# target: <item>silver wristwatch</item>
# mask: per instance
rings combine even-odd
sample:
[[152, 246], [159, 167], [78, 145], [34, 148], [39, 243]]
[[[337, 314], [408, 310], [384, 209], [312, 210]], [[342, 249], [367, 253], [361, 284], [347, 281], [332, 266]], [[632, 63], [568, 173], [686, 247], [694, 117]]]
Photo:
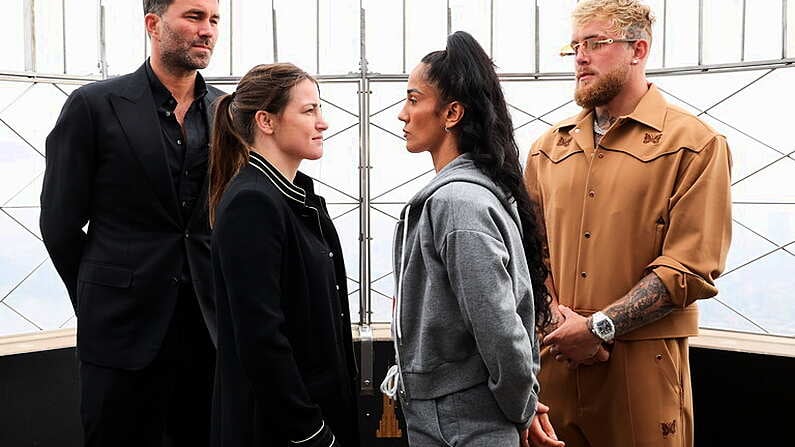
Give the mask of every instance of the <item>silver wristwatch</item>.
[[612, 320], [607, 315], [600, 311], [591, 315], [589, 327], [590, 331], [598, 338], [605, 342], [611, 342], [615, 337], [615, 327]]

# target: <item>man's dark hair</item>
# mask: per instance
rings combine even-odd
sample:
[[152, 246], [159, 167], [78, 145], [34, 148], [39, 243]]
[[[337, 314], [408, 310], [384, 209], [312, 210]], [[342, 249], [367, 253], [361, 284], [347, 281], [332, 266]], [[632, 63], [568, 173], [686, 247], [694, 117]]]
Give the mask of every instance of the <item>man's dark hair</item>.
[[143, 7], [145, 15], [151, 13], [161, 16], [166, 10], [174, 0], [143, 0]]

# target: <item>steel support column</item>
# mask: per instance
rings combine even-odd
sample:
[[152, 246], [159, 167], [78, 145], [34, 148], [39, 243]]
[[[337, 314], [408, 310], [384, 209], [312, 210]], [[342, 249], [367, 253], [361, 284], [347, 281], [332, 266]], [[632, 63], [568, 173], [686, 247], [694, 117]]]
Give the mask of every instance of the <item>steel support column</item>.
[[359, 106], [360, 155], [359, 161], [360, 201], [360, 231], [359, 236], [360, 248], [359, 267], [360, 329], [361, 350], [360, 381], [360, 393], [365, 394], [374, 394], [373, 377], [373, 340], [371, 326], [372, 321], [371, 300], [371, 276], [370, 257], [371, 253], [370, 196], [370, 138], [369, 129], [370, 107], [370, 98], [371, 94], [368, 75], [368, 65], [366, 55], [366, 19], [365, 10], [360, 0], [360, 56], [359, 73], [360, 77], [358, 94]]

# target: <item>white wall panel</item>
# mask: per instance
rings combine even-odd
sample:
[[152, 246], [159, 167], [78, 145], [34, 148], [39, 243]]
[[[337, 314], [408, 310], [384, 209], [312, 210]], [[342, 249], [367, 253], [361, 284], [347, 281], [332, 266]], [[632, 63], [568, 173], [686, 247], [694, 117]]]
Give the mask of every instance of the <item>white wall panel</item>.
[[539, 50], [540, 72], [570, 72], [574, 70], [574, 60], [570, 57], [563, 57], [559, 55], [561, 47], [570, 42], [572, 33], [571, 12], [576, 4], [575, 0], [538, 0], [539, 12], [539, 26], [540, 30], [539, 41]]
[[698, 1], [690, 0], [667, 0], [666, 33], [666, 67], [672, 67], [697, 65], [698, 61], [699, 22]]
[[765, 60], [780, 59], [782, 51], [782, 15], [781, 0], [747, 0], [747, 6], [745, 44], [745, 60]]
[[18, 71], [20, 72], [25, 70], [25, 52], [24, 29], [25, 24], [24, 17], [23, 1], [11, 1], [4, 5], [4, 14], [7, 19], [0, 28], [0, 41], [4, 42], [3, 49], [3, 56], [0, 60], [0, 70]]
[[370, 72], [381, 73], [402, 73], [412, 68], [416, 61], [407, 62], [407, 67], [403, 67], [404, 44], [403, 37], [403, 3], [407, 0], [397, 0], [385, 2], [381, 0], [362, 0], [365, 13], [366, 26], [365, 30], [368, 67]]
[[492, 56], [499, 72], [523, 73], [535, 71], [535, 10], [533, 2], [521, 0], [494, 0], [494, 39]]
[[65, 11], [66, 61], [66, 73], [81, 76], [94, 75], [99, 73], [98, 65], [100, 58], [98, 46], [99, 38], [99, 2], [95, 0], [67, 0], [67, 7]]
[[446, 44], [447, 22], [447, 6], [445, 0], [406, 0], [406, 69], [409, 73], [420, 61], [425, 55], [432, 51], [443, 50]]
[[742, 52], [743, 26], [743, 0], [704, 0], [704, 6], [703, 63], [708, 64], [726, 63], [740, 60]]
[[146, 36], [142, 3], [138, 1], [104, 1], [105, 15], [106, 49], [109, 75], [119, 75], [131, 72], [138, 68], [145, 59], [145, 50]]
[[359, 0], [320, 0], [319, 43], [320, 47], [318, 72], [324, 74], [345, 74], [359, 71], [360, 37], [360, 15]]
[[255, 65], [273, 62], [273, 38], [272, 15], [272, 2], [268, 0], [237, 0], [234, 5], [231, 20], [227, 12], [222, 19], [221, 26], [233, 28], [232, 54], [233, 60], [233, 70], [235, 75], [242, 76]]
[[[218, 26], [218, 35], [216, 43], [210, 63], [207, 68], [202, 71], [203, 76], [228, 76], [232, 75], [231, 58], [231, 47], [235, 43], [231, 41], [232, 29], [232, 20], [233, 10], [230, 6], [232, 0], [219, 0], [219, 10], [220, 18]], [[245, 40], [241, 39], [237, 41], [244, 45]]]
[[62, 0], [35, 0], [35, 7], [36, 65], [36, 71], [43, 73], [64, 73], [64, 50]]
[[317, 35], [316, 20], [316, 0], [273, 0], [277, 18], [277, 32], [278, 62], [291, 62], [309, 73], [316, 73], [317, 69], [316, 56]]
[[491, 50], [491, 17], [492, 11], [491, 4], [493, 0], [450, 0], [451, 32], [459, 31], [465, 31], [472, 35], [489, 55]]

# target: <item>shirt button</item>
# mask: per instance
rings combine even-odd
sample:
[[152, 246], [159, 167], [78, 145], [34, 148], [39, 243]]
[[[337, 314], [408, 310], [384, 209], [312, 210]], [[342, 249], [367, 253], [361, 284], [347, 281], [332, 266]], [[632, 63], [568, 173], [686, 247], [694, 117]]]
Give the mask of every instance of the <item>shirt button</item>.
[[597, 156], [601, 159], [602, 158], [604, 158], [604, 153], [600, 152], [599, 152]]
[[595, 191], [592, 190], [588, 192], [588, 195], [590, 198], [594, 198], [596, 194]]
[[174, 284], [178, 284], [180, 281], [178, 277], [174, 276], [171, 278], [171, 282]]
[[585, 232], [584, 235], [585, 238], [589, 238], [591, 237], [591, 233], [589, 232]]
[[184, 173], [185, 176], [189, 176], [189, 170], [185, 170]]
[[178, 145], [181, 145], [182, 144], [182, 140], [181, 139], [177, 139], [177, 141], [176, 141]]
[[580, 275], [583, 278], [587, 278], [588, 275], [587, 272], [581, 272]]
[[338, 285], [339, 284], [335, 285], [336, 290], [338, 291], [340, 290], [340, 286]]
[[166, 117], [170, 117], [171, 116], [171, 112], [169, 111], [165, 111], [165, 113], [164, 113]]
[[190, 237], [190, 235], [187, 231], [185, 234], [184, 232], [184, 237], [185, 239], [189, 239]]
[[333, 258], [334, 255], [333, 252], [330, 251], [329, 254], [329, 258]]
[[181, 205], [183, 208], [187, 208], [188, 206], [188, 205], [187, 201], [183, 201], [182, 200]]

